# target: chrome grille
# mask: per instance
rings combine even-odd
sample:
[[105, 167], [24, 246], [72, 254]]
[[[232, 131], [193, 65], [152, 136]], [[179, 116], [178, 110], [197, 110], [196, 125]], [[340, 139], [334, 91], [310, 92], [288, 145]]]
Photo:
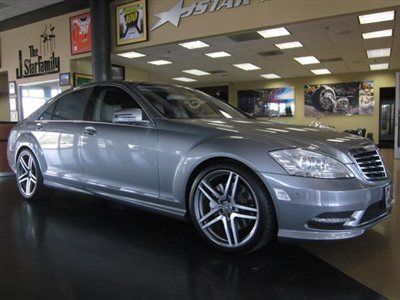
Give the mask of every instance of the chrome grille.
[[387, 176], [386, 170], [380, 155], [375, 146], [362, 147], [364, 148], [353, 149], [350, 151], [359, 169], [362, 173], [365, 179], [370, 181], [379, 180], [386, 178]]

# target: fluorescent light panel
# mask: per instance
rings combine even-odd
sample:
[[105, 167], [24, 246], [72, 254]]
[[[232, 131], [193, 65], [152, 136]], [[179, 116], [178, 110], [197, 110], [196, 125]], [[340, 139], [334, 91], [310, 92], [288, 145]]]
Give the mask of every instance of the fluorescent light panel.
[[391, 37], [393, 33], [393, 30], [391, 29], [385, 29], [387, 30], [382, 30], [370, 32], [364, 33], [362, 35], [364, 40], [365, 39], [370, 39], [386, 37]]
[[231, 56], [232, 55], [224, 51], [220, 51], [218, 52], [217, 52], [208, 53], [204, 54], [212, 58], [219, 58]]
[[234, 64], [235, 67], [242, 69], [246, 71], [257, 70], [261, 68], [250, 63], [243, 63], [241, 64]]
[[373, 58], [386, 57], [390, 56], [391, 48], [382, 48], [380, 49], [375, 49], [367, 50], [367, 57], [369, 58]]
[[259, 34], [265, 38], [270, 38], [274, 37], [285, 36], [290, 35], [290, 32], [284, 27], [278, 27], [280, 28], [269, 29], [258, 31], [257, 30], [258, 34]]
[[394, 11], [385, 11], [387, 12], [374, 13], [372, 14], [362, 15], [358, 17], [359, 19], [360, 24], [367, 24], [381, 22], [394, 20]]
[[312, 72], [316, 75], [318, 75], [331, 74], [331, 73], [328, 69], [324, 68], [322, 69], [314, 69], [310, 71]]
[[172, 64], [172, 62], [165, 60], [156, 60], [154, 61], [150, 61], [147, 63], [159, 66], [162, 65]]
[[198, 41], [194, 41], [183, 43], [179, 43], [179, 45], [185, 48], [190, 49], [196, 49], [200, 48], [209, 47], [209, 45], [201, 41], [197, 40]]
[[191, 69], [189, 70], [185, 70], [181, 71], [183, 72], [194, 75], [199, 76], [210, 75], [210, 73], [196, 69]]
[[380, 63], [378, 64], [370, 64], [370, 70], [381, 70], [388, 69], [389, 67], [389, 63]]
[[191, 78], [183, 77], [178, 77], [176, 78], [172, 78], [173, 80], [185, 82], [194, 82], [198, 80], [196, 80]]
[[116, 55], [132, 59], [133, 58], [138, 58], [146, 56], [145, 54], [140, 53], [132, 51], [133, 52], [120, 53]]
[[320, 63], [320, 61], [314, 56], [305, 56], [303, 57], [295, 57], [294, 59], [300, 63], [300, 64], [304, 65]]
[[270, 74], [265, 74], [259, 75], [262, 77], [268, 79], [278, 79], [282, 77], [278, 75], [273, 73], [268, 73]]
[[275, 44], [275, 46], [279, 48], [280, 49], [287, 49], [303, 47], [303, 45], [298, 41], [293, 41], [295, 42], [291, 42]]

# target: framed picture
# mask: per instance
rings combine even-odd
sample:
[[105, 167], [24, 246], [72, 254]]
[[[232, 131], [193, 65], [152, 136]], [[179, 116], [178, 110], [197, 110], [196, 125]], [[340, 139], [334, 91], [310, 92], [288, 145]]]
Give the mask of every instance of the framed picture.
[[291, 117], [295, 115], [295, 98], [294, 87], [282, 87], [278, 88], [257, 89], [251, 90], [244, 90], [238, 91], [238, 108], [243, 111], [255, 117]]
[[116, 5], [116, 42], [117, 46], [135, 43], [140, 42], [147, 41], [148, 37], [147, 20], [147, 5], [146, 0], [136, 0], [120, 5]]
[[93, 76], [88, 74], [75, 73], [73, 74], [74, 80], [74, 87], [76, 87], [92, 82], [93, 78]]
[[60, 86], [70, 86], [71, 84], [70, 77], [70, 73], [60, 73], [59, 76], [59, 82]]
[[75, 16], [70, 18], [70, 35], [71, 55], [73, 55], [90, 52], [91, 50], [91, 18], [90, 13], [87, 13]]
[[15, 97], [10, 97], [9, 100], [9, 107], [10, 111], [17, 111], [17, 102]]
[[9, 84], [9, 95], [16, 95], [16, 82], [14, 81], [10, 81]]
[[316, 117], [314, 116], [345, 115], [372, 115], [374, 112], [374, 107], [375, 103], [374, 98], [374, 82], [371, 80], [366, 80], [362, 81], [348, 82], [343, 83], [327, 84], [310, 84], [304, 86], [304, 96], [305, 106], [304, 108], [305, 116]]
[[125, 67], [117, 65], [112, 65], [111, 70], [112, 80], [125, 80]]

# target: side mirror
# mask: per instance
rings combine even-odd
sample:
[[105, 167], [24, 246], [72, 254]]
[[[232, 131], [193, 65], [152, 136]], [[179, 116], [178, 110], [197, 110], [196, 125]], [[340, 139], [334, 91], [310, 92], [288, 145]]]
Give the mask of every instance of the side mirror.
[[113, 118], [113, 123], [120, 124], [130, 124], [139, 123], [148, 124], [149, 120], [143, 120], [143, 114], [141, 109], [136, 108], [133, 108], [129, 109], [123, 109], [115, 112]]

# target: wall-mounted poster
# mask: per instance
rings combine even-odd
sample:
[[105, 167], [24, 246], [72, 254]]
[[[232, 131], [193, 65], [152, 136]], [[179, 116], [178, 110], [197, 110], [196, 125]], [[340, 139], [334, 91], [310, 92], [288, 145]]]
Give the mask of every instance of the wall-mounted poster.
[[70, 32], [71, 54], [74, 55], [89, 52], [91, 51], [91, 18], [90, 13], [87, 13], [75, 16], [70, 18]]
[[305, 109], [305, 116], [314, 116], [340, 114], [350, 115], [359, 114], [373, 114], [374, 110], [374, 85], [373, 81], [359, 81], [357, 82], [353, 82], [333, 84], [305, 85], [304, 89]]
[[78, 73], [74, 73], [73, 75], [74, 83], [74, 87], [76, 87], [89, 83], [93, 81], [93, 76], [91, 75]]
[[295, 110], [294, 87], [284, 87], [280, 88], [259, 89], [238, 91], [238, 108], [251, 115], [257, 117], [271, 117], [294, 116]]
[[117, 65], [112, 65], [111, 68], [111, 72], [112, 80], [125, 80], [125, 67]]
[[71, 85], [70, 78], [70, 73], [60, 73], [59, 76], [59, 82], [60, 86], [67, 86]]
[[134, 43], [145, 41], [148, 39], [147, 24], [147, 5], [146, 0], [136, 0], [138, 1], [133, 1], [120, 5], [116, 5], [116, 42], [117, 46]]
[[9, 95], [16, 95], [16, 83], [15, 81], [11, 81], [8, 83], [9, 87]]
[[229, 87], [227, 86], [212, 86], [210, 87], [206, 87], [196, 88], [199, 90], [209, 95], [228, 103], [229, 101]]

